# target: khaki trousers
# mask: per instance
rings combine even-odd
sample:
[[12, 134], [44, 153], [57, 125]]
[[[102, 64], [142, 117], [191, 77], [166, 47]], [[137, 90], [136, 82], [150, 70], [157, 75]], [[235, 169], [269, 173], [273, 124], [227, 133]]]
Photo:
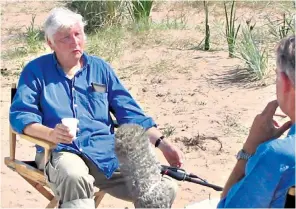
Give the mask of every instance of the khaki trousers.
[[[67, 152], [52, 152], [49, 160], [44, 168], [44, 153], [36, 153], [35, 161], [39, 169], [44, 170], [45, 175], [50, 186], [55, 195], [59, 200], [59, 207], [64, 208], [95, 208], [95, 204], [93, 198], [95, 185], [100, 189], [104, 189], [105, 192], [117, 198], [128, 201], [132, 201], [132, 198], [129, 193], [123, 177], [119, 171], [115, 171], [110, 179], [107, 179], [102, 172], [98, 170], [92, 162], [73, 153]], [[168, 182], [170, 184], [175, 185], [172, 187], [176, 190], [174, 192], [176, 195], [177, 188], [177, 184], [170, 178], [164, 175], [163, 180]]]

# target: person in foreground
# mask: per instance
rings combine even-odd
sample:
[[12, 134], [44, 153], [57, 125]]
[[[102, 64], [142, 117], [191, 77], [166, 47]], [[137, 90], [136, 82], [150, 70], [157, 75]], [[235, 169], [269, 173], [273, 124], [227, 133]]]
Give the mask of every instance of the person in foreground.
[[[285, 199], [289, 188], [295, 185], [295, 36], [291, 36], [280, 41], [276, 53], [276, 90], [277, 100], [269, 103], [265, 108], [262, 113], [256, 116], [253, 123], [248, 137], [242, 149], [237, 156], [238, 160], [223, 190], [220, 201], [217, 207], [221, 208], [283, 208], [285, 205]], [[275, 113], [278, 106], [291, 119], [280, 127], [277, 124], [273, 119]], [[282, 139], [278, 138], [290, 128], [286, 137]]]
[[[119, 125], [129, 123], [137, 124], [144, 127], [151, 143], [160, 149], [171, 166], [181, 166], [183, 157], [182, 152], [163, 137], [152, 118], [146, 116], [142, 110], [122, 84], [110, 66], [103, 60], [95, 56], [90, 56], [84, 52], [86, 37], [84, 30], [85, 23], [81, 15], [64, 8], [56, 8], [51, 11], [44, 25], [45, 38], [53, 53], [41, 56], [28, 63], [23, 70], [20, 77], [17, 90], [10, 109], [10, 122], [12, 127], [16, 132], [44, 139], [57, 144], [56, 149], [51, 153], [49, 161], [44, 166], [44, 150], [38, 146], [35, 160], [39, 169], [43, 169], [50, 185], [55, 194], [59, 199], [59, 206], [63, 208], [94, 208], [94, 185], [114, 196], [126, 200], [132, 200], [126, 189], [124, 180], [118, 169], [119, 163], [114, 148], [114, 125], [110, 113], [114, 114]], [[69, 128], [61, 123], [62, 118], [75, 118], [79, 120], [77, 136], [71, 134]], [[174, 195], [177, 188], [176, 183], [167, 177], [163, 177], [163, 181], [174, 185]]]

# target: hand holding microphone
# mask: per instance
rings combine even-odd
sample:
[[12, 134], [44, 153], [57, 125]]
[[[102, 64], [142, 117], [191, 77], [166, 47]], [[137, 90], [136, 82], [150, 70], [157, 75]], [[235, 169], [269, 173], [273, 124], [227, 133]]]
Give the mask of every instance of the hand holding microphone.
[[150, 139], [151, 143], [155, 145], [155, 147], [159, 148], [162, 152], [168, 163], [172, 166], [177, 167], [181, 167], [183, 164], [184, 155], [180, 149], [168, 141], [166, 139], [163, 135], [161, 137], [161, 132], [157, 129], [154, 127], [150, 127], [146, 132]]
[[181, 150], [180, 150], [176, 147], [171, 144], [170, 144], [164, 140], [160, 143], [159, 148], [162, 152], [164, 156], [170, 165], [176, 167], [182, 167], [183, 163], [184, 156]]

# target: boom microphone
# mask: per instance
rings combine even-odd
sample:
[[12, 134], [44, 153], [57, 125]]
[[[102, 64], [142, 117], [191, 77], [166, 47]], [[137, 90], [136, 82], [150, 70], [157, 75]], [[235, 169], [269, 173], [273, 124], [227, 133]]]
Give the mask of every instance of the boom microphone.
[[172, 181], [166, 181], [162, 178], [160, 164], [156, 159], [156, 155], [143, 128], [137, 125], [131, 124], [124, 124], [119, 127], [115, 136], [116, 141], [115, 144], [115, 151], [120, 163], [120, 170], [126, 181], [127, 186], [131, 195], [136, 208], [170, 208], [175, 198], [177, 185]]

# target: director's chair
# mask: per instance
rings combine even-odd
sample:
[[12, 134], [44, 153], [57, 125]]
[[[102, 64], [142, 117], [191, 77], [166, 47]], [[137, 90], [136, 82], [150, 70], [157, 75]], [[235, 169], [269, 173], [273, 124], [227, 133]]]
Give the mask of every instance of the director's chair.
[[[10, 128], [9, 130], [10, 144], [10, 156], [4, 158], [5, 164], [11, 169], [16, 172], [30, 184], [39, 192], [46, 198], [50, 201], [46, 207], [47, 208], [54, 208], [59, 205], [59, 201], [54, 195], [50, 188], [43, 171], [39, 170], [36, 165], [35, 161], [22, 161], [15, 158], [16, 154], [16, 144], [17, 136], [39, 146], [43, 147], [45, 151], [45, 155], [44, 159], [46, 164], [50, 151], [56, 147], [54, 143], [38, 138], [32, 137], [27, 135], [19, 134], [14, 131]], [[104, 190], [100, 190], [94, 193], [95, 206], [98, 207], [105, 194]], [[11, 91], [11, 103], [12, 101], [17, 89], [16, 84], [12, 84]]]

